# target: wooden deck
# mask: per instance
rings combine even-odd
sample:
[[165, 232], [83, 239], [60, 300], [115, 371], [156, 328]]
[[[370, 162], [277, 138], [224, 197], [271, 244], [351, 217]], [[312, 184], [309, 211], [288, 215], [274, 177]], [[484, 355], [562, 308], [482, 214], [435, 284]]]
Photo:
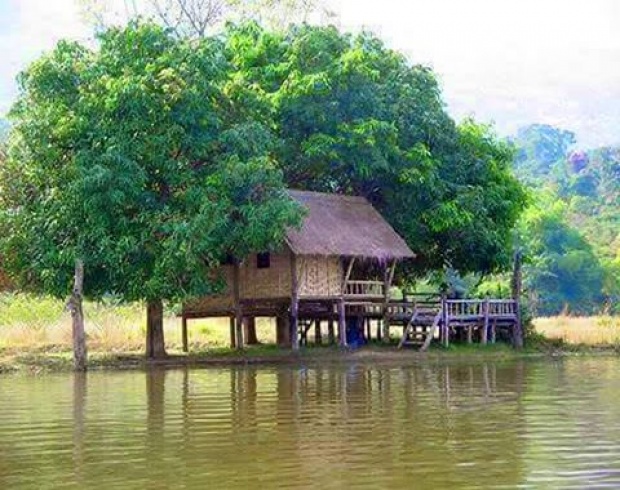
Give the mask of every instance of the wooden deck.
[[[348, 319], [356, 318], [366, 340], [372, 338], [372, 321], [376, 326], [376, 338], [380, 340], [390, 334], [391, 329], [400, 327], [403, 331], [399, 347], [415, 346], [425, 351], [434, 340], [448, 346], [452, 341], [477, 342], [483, 344], [496, 342], [500, 331], [508, 338], [512, 338], [514, 327], [519, 323], [518, 305], [516, 301], [511, 299], [447, 299], [440, 295], [406, 294], [403, 299], [395, 300], [386, 297], [383, 283], [378, 281], [349, 281], [343, 298], [345, 314]], [[322, 309], [322, 314], [316, 316], [300, 312], [301, 317], [299, 338], [302, 344], [308, 342], [308, 333], [316, 320], [315, 338], [322, 339], [320, 321], [336, 319], [336, 309], [332, 309]]]

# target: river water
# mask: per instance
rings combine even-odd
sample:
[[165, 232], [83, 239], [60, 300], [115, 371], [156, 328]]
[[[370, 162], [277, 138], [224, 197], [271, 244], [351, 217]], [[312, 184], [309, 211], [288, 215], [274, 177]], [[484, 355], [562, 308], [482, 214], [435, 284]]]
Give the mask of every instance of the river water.
[[85, 489], [294, 488], [344, 489], [353, 488], [459, 489], [476, 488], [620, 488], [620, 358], [578, 358], [553, 361], [452, 363], [432, 362], [406, 366], [369, 364], [177, 370], [142, 372], [92, 372], [87, 375], [50, 375], [38, 377], [0, 376], [0, 489], [81, 488]]

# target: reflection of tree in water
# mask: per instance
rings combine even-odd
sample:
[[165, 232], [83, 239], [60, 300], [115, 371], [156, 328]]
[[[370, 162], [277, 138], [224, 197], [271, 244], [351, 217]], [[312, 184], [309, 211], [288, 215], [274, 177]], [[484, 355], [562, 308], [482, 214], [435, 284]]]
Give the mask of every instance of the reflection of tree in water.
[[[519, 436], [524, 430], [520, 399], [523, 389], [524, 365], [486, 363], [473, 366], [448, 365], [411, 367], [331, 366], [304, 368], [207, 370], [185, 372], [183, 395], [183, 457], [192, 468], [199, 466], [201, 474], [241, 486], [251, 484], [257, 477], [266, 487], [286, 481], [297, 487], [332, 485], [336, 475], [349, 485], [376, 483], [380, 485], [404, 485], [411, 483], [434, 485], [461, 482], [468, 478], [483, 483], [517, 485], [522, 479], [522, 440]], [[185, 476], [196, 482], [195, 473]]]

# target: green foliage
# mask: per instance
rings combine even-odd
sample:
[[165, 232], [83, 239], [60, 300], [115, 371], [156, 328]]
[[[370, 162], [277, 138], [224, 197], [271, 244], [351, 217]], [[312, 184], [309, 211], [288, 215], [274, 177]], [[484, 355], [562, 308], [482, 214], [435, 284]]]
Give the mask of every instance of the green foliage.
[[[520, 147], [518, 160], [515, 169], [520, 179], [544, 190], [540, 192], [536, 206], [527, 213], [521, 228], [522, 238], [534, 256], [529, 268], [531, 293], [545, 312], [558, 313], [563, 302], [571, 311], [586, 312], [607, 309], [618, 310], [620, 299], [620, 271], [617, 266], [620, 247], [620, 150], [616, 148], [603, 148], [587, 151], [568, 151], [574, 140], [570, 133], [544, 125], [534, 125], [520, 131], [515, 143]], [[537, 153], [531, 149], [545, 147]]]
[[588, 241], [575, 229], [566, 222], [565, 211], [562, 203], [552, 203], [553, 195], [539, 198], [539, 205], [530, 207], [525, 213], [521, 222], [520, 235], [528, 262], [525, 269], [525, 284], [534, 313], [540, 315], [557, 314], [567, 307], [573, 312], [582, 313], [589, 313], [600, 307], [604, 299], [602, 293], [604, 270]]
[[248, 87], [264, 105], [253, 101], [259, 114], [273, 125], [279, 137], [278, 161], [288, 185], [294, 188], [364, 195], [375, 205], [418, 254], [414, 271], [419, 274], [449, 265], [462, 271], [492, 271], [506, 267], [509, 261], [511, 231], [526, 200], [522, 188], [510, 173], [513, 150], [496, 139], [488, 128], [467, 120], [458, 127], [445, 111], [438, 84], [432, 71], [426, 67], [408, 64], [403, 56], [386, 48], [377, 38], [367, 33], [356, 36], [342, 34], [333, 27], [298, 26], [284, 33], [266, 32], [253, 23], [229, 29], [225, 36], [230, 58], [237, 68], [235, 87]]
[[538, 178], [546, 176], [553, 172], [555, 164], [566, 157], [568, 151], [576, 141], [574, 133], [543, 124], [532, 124], [519, 130], [514, 142], [518, 149], [515, 165], [516, 170], [529, 184]]
[[7, 161], [0, 170], [1, 181], [6, 183], [0, 195], [0, 245], [7, 267], [21, 286], [61, 296], [69, 292], [75, 258], [83, 258], [86, 268], [85, 293], [96, 298], [111, 292], [128, 301], [159, 299], [176, 300], [212, 292], [220, 285], [214, 270], [227, 255], [240, 257], [281, 243], [286, 227], [299, 224], [300, 210], [286, 195], [281, 174], [271, 157], [275, 140], [268, 126], [248, 116], [240, 89], [233, 98], [228, 91], [231, 68], [224, 55], [224, 45], [215, 38], [191, 42], [172, 37], [165, 29], [149, 24], [134, 23], [124, 29], [111, 29], [102, 34], [98, 51], [91, 51], [75, 43], [61, 42], [53, 52], [32, 64], [20, 77], [21, 96], [11, 113], [15, 130]]

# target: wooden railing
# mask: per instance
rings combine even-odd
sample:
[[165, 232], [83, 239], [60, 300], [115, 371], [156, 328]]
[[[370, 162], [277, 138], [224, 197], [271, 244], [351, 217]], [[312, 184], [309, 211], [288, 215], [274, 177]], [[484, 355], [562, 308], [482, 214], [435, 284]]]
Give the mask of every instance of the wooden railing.
[[380, 299], [384, 299], [384, 283], [381, 281], [369, 281], [349, 280], [345, 285], [345, 298], [349, 299], [353, 298]]
[[516, 310], [517, 306], [515, 300], [487, 299], [470, 299], [466, 300], [445, 300], [446, 318], [458, 320], [473, 320], [486, 317], [491, 318], [514, 318], [516, 315]]

